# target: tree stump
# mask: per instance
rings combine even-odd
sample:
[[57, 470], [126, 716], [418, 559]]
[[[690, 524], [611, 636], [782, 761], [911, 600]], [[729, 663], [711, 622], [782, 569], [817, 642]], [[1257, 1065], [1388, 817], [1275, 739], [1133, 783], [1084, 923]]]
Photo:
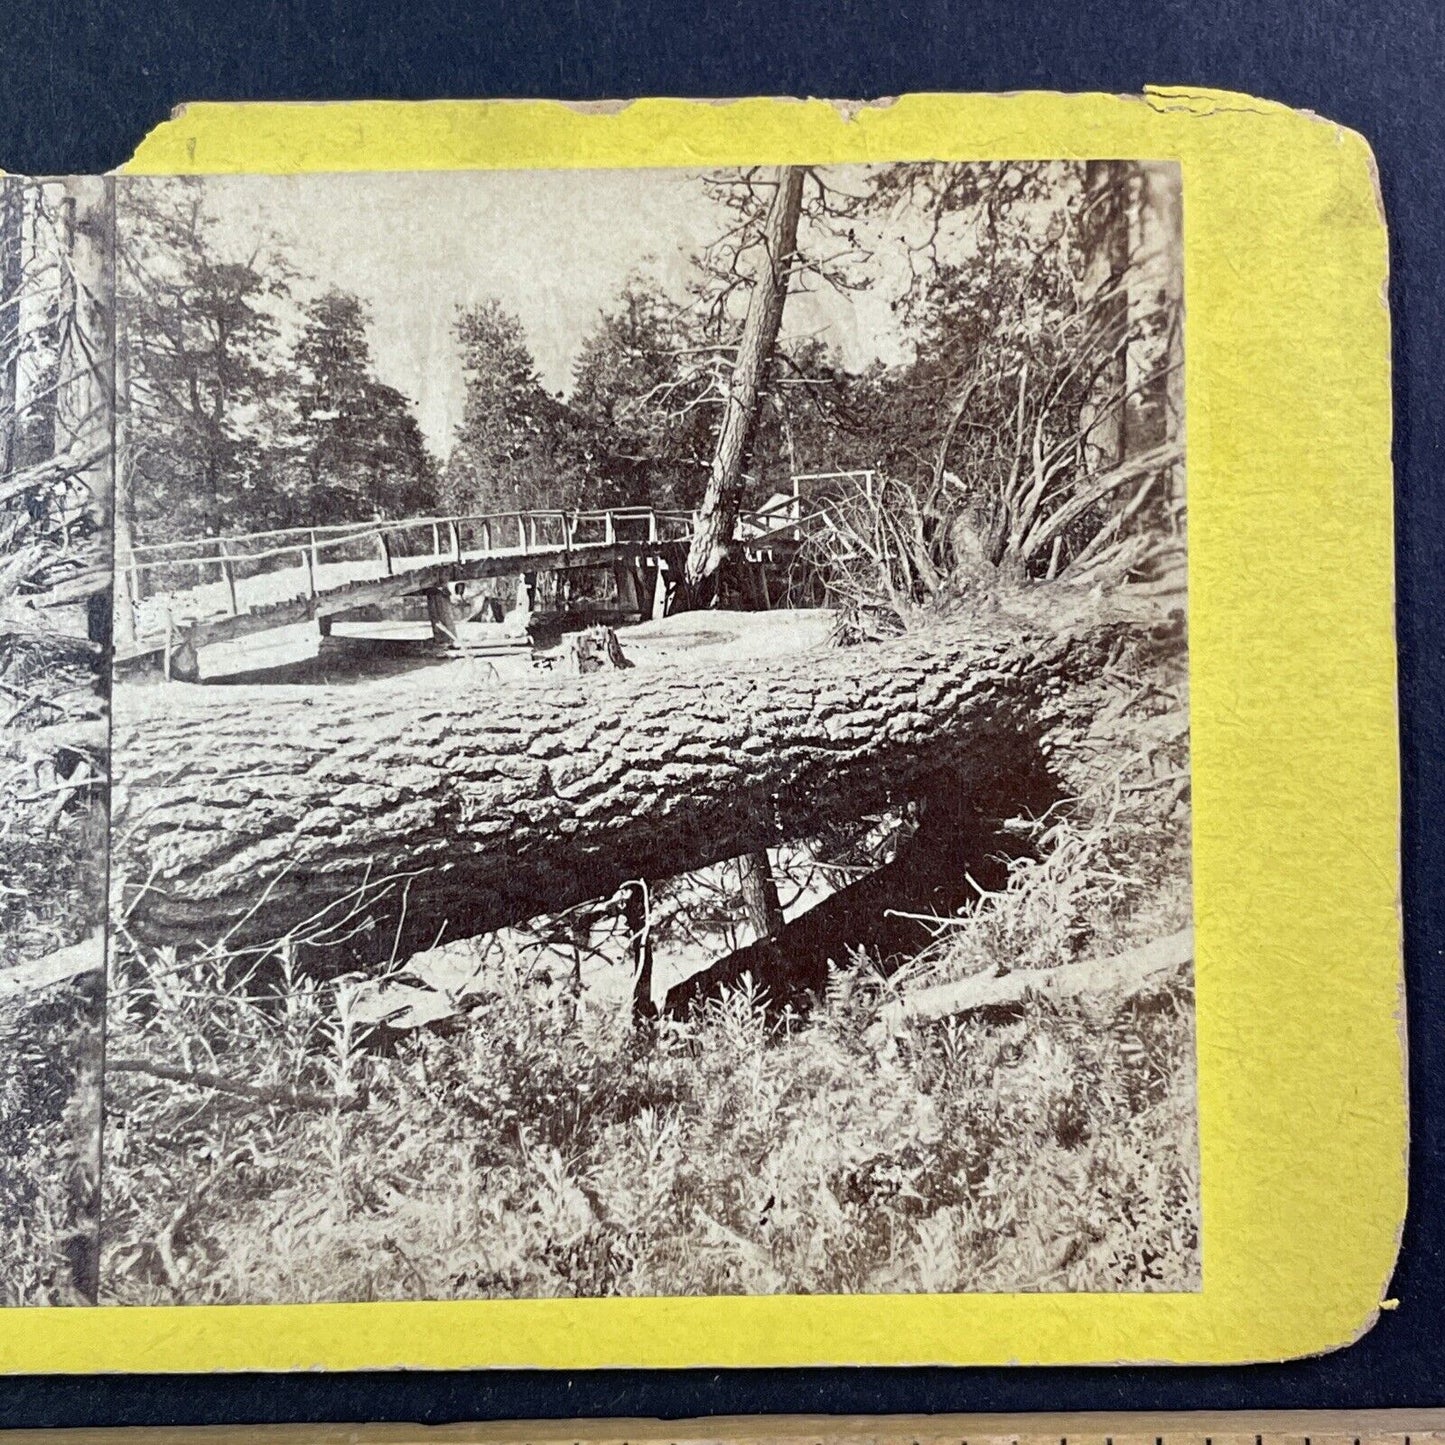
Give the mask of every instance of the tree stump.
[[615, 631], [612, 627], [599, 624], [573, 635], [568, 653], [569, 671], [579, 676], [605, 670], [618, 670], [633, 667], [632, 663], [625, 657]]

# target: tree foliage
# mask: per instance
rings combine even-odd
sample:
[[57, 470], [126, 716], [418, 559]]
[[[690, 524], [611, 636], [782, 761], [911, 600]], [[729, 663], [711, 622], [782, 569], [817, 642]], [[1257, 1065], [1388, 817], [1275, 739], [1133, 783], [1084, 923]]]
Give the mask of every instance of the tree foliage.
[[702, 341], [687, 309], [640, 274], [632, 276], [583, 342], [574, 369], [571, 405], [586, 420], [595, 440], [595, 501], [691, 507], [704, 481], [712, 443], [712, 419], [705, 403], [711, 381], [699, 366], [715, 349]]
[[367, 331], [368, 313], [360, 299], [334, 287], [305, 298], [310, 283], [295, 274], [275, 243], [240, 256], [225, 242], [200, 182], [170, 179], [163, 185], [129, 182], [119, 193], [120, 264], [116, 299], [128, 368], [123, 469], [129, 480], [120, 500], [136, 542], [429, 512], [439, 503], [437, 468], [405, 395], [378, 379]]
[[460, 309], [454, 326], [466, 389], [464, 412], [444, 475], [444, 495], [451, 510], [486, 513], [575, 506], [582, 499], [581, 482], [586, 455], [585, 428], [579, 426], [567, 407], [545, 390], [520, 322], [494, 298]]
[[277, 254], [260, 254], [237, 260], [220, 253], [214, 241], [215, 218], [207, 212], [203, 184], [190, 179], [161, 185], [129, 184], [119, 194], [118, 234], [121, 238], [117, 307], [129, 368], [127, 435], [134, 477], [128, 504], [137, 541], [163, 527], [168, 535], [215, 535], [270, 521], [268, 465], [276, 459], [267, 433], [287, 375], [274, 351], [278, 329], [270, 303], [288, 295], [287, 271]]
[[332, 287], [305, 307], [305, 325], [291, 355], [297, 378], [293, 432], [298, 490], [287, 524], [346, 521], [378, 515], [396, 517], [434, 512], [439, 504], [437, 467], [405, 395], [377, 379], [366, 328], [368, 311], [356, 296]]
[[[1178, 292], [1147, 233], [1157, 202], [1149, 169], [1130, 162], [1057, 162], [897, 164], [848, 173], [806, 168], [789, 292], [892, 290], [900, 350], [886, 359], [848, 364], [838, 335], [784, 322], [760, 372], [736, 485], [744, 508], [791, 489], [798, 473], [872, 472], [874, 485], [821, 499], [891, 573], [875, 592], [919, 602], [953, 578], [983, 568], [1034, 581], [1106, 568], [1136, 578], [1158, 563], [1158, 540], [1179, 527]], [[407, 398], [378, 377], [364, 302], [291, 273], [272, 244], [243, 256], [226, 247], [200, 182], [130, 183], [122, 194], [121, 319], [132, 359], [130, 448], [139, 541], [157, 530], [207, 532], [453, 510], [476, 513], [643, 504], [694, 510], [702, 503], [730, 392], [772, 189], [770, 168], [750, 168], [703, 177], [697, 199], [717, 213], [717, 235], [696, 250], [685, 286], [635, 272], [582, 338], [565, 396], [548, 390], [521, 321], [493, 297], [459, 309], [453, 324], [465, 403], [443, 468], [432, 459]]]
[[[913, 359], [895, 368], [874, 368], [858, 388], [868, 464], [881, 475], [875, 492], [848, 497], [834, 512], [837, 535], [820, 539], [820, 562], [840, 586], [839, 601], [880, 604], [898, 617], [931, 598], [952, 595], [998, 572], [1016, 580], [1140, 576], [1182, 556], [1180, 417], [1166, 402], [1179, 362], [1175, 257], [1145, 168], [1118, 161], [885, 166], [855, 208], [860, 218], [900, 227], [910, 269], [899, 303], [913, 343]], [[1150, 253], [1139, 241], [1152, 230], [1163, 248]]]

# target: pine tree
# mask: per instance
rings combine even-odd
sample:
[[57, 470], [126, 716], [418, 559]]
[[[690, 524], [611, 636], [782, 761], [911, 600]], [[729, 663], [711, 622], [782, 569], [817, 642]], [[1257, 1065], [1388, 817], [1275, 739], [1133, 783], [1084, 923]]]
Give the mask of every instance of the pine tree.
[[116, 301], [129, 348], [129, 421], [138, 542], [190, 534], [216, 535], [270, 525], [273, 519], [264, 431], [257, 424], [285, 384], [285, 375], [274, 364], [275, 308], [288, 295], [287, 270], [277, 257], [258, 255], [238, 262], [218, 255], [200, 184], [170, 179], [163, 184], [129, 181], [118, 190], [120, 248]]
[[455, 326], [466, 389], [464, 413], [441, 485], [448, 509], [478, 513], [578, 506], [587, 500], [587, 422], [546, 391], [519, 321], [494, 299], [460, 310]]
[[298, 381], [294, 445], [299, 494], [293, 502], [298, 518], [313, 524], [432, 513], [438, 505], [436, 468], [405, 395], [376, 379], [364, 305], [353, 294], [332, 288], [306, 306], [304, 328], [292, 355]]
[[703, 345], [692, 316], [642, 278], [634, 276], [584, 340], [575, 365], [570, 405], [591, 424], [599, 498], [617, 504], [692, 507], [700, 496], [712, 450], [715, 407], [704, 404], [714, 383], [708, 362], [716, 362], [717, 348]]

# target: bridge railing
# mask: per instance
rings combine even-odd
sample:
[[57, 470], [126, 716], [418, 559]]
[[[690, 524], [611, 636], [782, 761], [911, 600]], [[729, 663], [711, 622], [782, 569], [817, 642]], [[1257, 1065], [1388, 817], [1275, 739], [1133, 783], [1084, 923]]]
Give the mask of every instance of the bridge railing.
[[164, 630], [168, 624], [232, 615], [296, 598], [314, 597], [321, 590], [384, 573], [383, 550], [377, 527], [297, 529], [198, 540], [189, 543], [140, 546], [117, 558], [119, 572], [130, 601], [138, 635]]
[[[156, 636], [176, 625], [234, 615], [289, 601], [310, 598], [351, 583], [374, 580], [434, 565], [486, 556], [567, 556], [574, 550], [630, 544], [644, 547], [687, 542], [696, 526], [695, 512], [640, 506], [581, 510], [545, 509], [449, 515], [281, 529], [137, 545], [117, 557], [124, 606], [128, 601], [137, 636]], [[744, 512], [739, 517], [737, 535], [754, 545], [780, 540], [797, 541], [815, 518], [800, 516], [795, 507]]]
[[309, 597], [350, 582], [375, 579], [446, 562], [491, 555], [567, 554], [574, 548], [686, 541], [696, 520], [691, 512], [644, 507], [579, 510], [543, 509], [438, 516], [269, 530], [137, 545], [117, 556], [118, 570], [138, 635], [161, 633], [170, 625], [231, 615], [278, 603]]

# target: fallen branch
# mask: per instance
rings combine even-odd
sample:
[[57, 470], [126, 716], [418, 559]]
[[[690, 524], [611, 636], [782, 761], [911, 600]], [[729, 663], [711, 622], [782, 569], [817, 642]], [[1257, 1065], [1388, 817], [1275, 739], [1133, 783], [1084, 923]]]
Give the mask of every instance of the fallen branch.
[[104, 963], [104, 932], [98, 929], [82, 941], [47, 954], [38, 959], [26, 961], [0, 971], [0, 998], [32, 993], [89, 972], [102, 970]]
[[104, 652], [101, 644], [72, 632], [51, 625], [39, 619], [31, 608], [23, 606], [8, 606], [0, 609], [0, 638], [12, 636], [36, 645], [48, 645], [98, 657]]
[[77, 477], [107, 458], [110, 450], [109, 439], [101, 443], [87, 447], [76, 445], [67, 451], [28, 468], [12, 472], [8, 476], [0, 477], [0, 504], [4, 504], [25, 493]]
[[1178, 463], [1183, 459], [1183, 447], [1175, 441], [1154, 448], [1106, 472], [1086, 488], [1046, 517], [1035, 522], [1027, 535], [1022, 538], [1019, 548], [1021, 556], [1032, 556], [1108, 494], [1155, 471], [1162, 470]]
[[163, 1081], [185, 1084], [231, 1095], [259, 1103], [306, 1109], [337, 1109], [345, 1113], [363, 1107], [366, 1101], [365, 1093], [341, 1096], [298, 1090], [286, 1085], [250, 1085], [212, 1073], [134, 1059], [108, 1057], [105, 1062], [106, 1073], [128, 1073], [148, 1076]]
[[1046, 969], [1019, 970], [1000, 977], [982, 976], [928, 988], [885, 1005], [878, 1028], [883, 1038], [897, 1035], [906, 1020], [933, 1020], [1019, 1003], [1031, 996], [1055, 1000], [1120, 991], [1129, 998], [1145, 995], [1167, 983], [1179, 970], [1194, 960], [1194, 939], [1192, 927], [1109, 958], [1086, 960]]
[[[108, 746], [109, 736], [108, 724], [104, 718], [78, 718], [57, 723], [44, 725], [6, 735], [0, 730], [0, 746], [30, 756], [46, 756], [63, 749], [75, 752], [103, 753]], [[59, 706], [46, 698], [34, 698], [32, 702], [53, 707]]]
[[87, 775], [38, 787], [29, 792], [15, 795], [13, 801], [19, 804], [26, 804], [70, 794], [94, 786], [100, 785], [104, 780], [99, 776], [87, 773]]
[[64, 581], [52, 584], [32, 598], [33, 605], [44, 608], [66, 605], [86, 601], [92, 597], [109, 591], [113, 583], [113, 575], [109, 566], [90, 569], [77, 574]]

